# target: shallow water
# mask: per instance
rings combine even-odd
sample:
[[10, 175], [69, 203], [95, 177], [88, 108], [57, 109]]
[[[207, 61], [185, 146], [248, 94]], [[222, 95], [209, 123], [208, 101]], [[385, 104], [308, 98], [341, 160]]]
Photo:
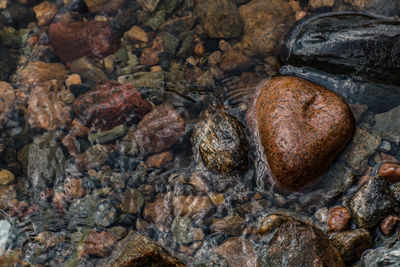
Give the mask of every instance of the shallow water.
[[[344, 201], [357, 187], [357, 182], [369, 167], [373, 167], [381, 161], [400, 161], [400, 134], [387, 135], [374, 128], [378, 114], [400, 107], [400, 87], [362, 82], [340, 74], [329, 74], [305, 67], [282, 66], [271, 71], [264, 57], [251, 57], [253, 65], [244, 72], [255, 74], [250, 80], [239, 73], [227, 73], [212, 76], [213, 83], [200, 84], [197, 78], [211, 67], [205, 62], [210, 53], [218, 50], [218, 39], [203, 39], [208, 53], [201, 56], [195, 54], [192, 48], [186, 57], [170, 57], [171, 67], [162, 67], [165, 77], [140, 80], [139, 76], [149, 72], [151, 66], [137, 65], [125, 73], [116, 61], [114, 71], [107, 73], [104, 60], [99, 63], [106, 79], [131, 82], [138, 87], [143, 97], [157, 106], [164, 102], [170, 103], [185, 122], [184, 132], [171, 146], [153, 155], [168, 149], [173, 153], [173, 159], [160, 168], [146, 166], [147, 155], [133, 153], [128, 157], [118, 151], [111, 160], [110, 156], [123, 142], [123, 137], [136, 129], [138, 121], [130, 125], [124, 134], [105, 143], [107, 160], [86, 169], [77, 168], [75, 158], [60, 141], [73, 131], [70, 123], [49, 131], [32, 127], [27, 116], [27, 101], [16, 101], [5, 125], [0, 131], [0, 167], [11, 171], [15, 176], [8, 197], [7, 188], [2, 194], [6, 202], [0, 222], [0, 250], [19, 251], [24, 261], [37, 266], [97, 266], [102, 258], [82, 253], [82, 241], [91, 229], [111, 232], [121, 226], [127, 230], [137, 230], [173, 251], [189, 266], [206, 262], [208, 255], [230, 237], [241, 236], [250, 241], [259, 258], [264, 255], [261, 247], [268, 242], [254, 233], [262, 218], [270, 214], [279, 213], [293, 216], [327, 231], [326, 214], [331, 206], [344, 205]], [[355, 115], [357, 127], [385, 140], [386, 149], [381, 143], [368, 156], [365, 165], [356, 170], [350, 166], [348, 156], [358, 152], [348, 147], [330, 169], [313, 187], [300, 192], [284, 192], [276, 189], [273, 180], [264, 180], [270, 174], [255, 125], [247, 125], [246, 116], [257, 91], [257, 84], [267, 80], [272, 75], [293, 75], [311, 80], [341, 95], [350, 105]], [[249, 145], [248, 166], [246, 170], [226, 174], [208, 170], [198, 155], [193, 155], [191, 139], [193, 128], [197, 122], [204, 120], [206, 110], [223, 111], [233, 116], [243, 123]], [[33, 36], [45, 45], [49, 45], [46, 27], [14, 25], [21, 33], [25, 29], [21, 47], [14, 47], [20, 56], [17, 70], [6, 80], [17, 90], [22, 88], [21, 71], [29, 62], [39, 61], [32, 51], [39, 53], [37, 46], [28, 44]], [[239, 230], [233, 232], [230, 224], [227, 231], [211, 229], [211, 221], [230, 216], [240, 217]], [[158, 28], [154, 30], [144, 23], [145, 19], [156, 15], [144, 13], [136, 1], [128, 1], [140, 18], [137, 24], [156, 37], [164, 33]], [[191, 1], [184, 1], [178, 6], [183, 9], [172, 12], [164, 21], [193, 14]], [[37, 236], [44, 232], [60, 233], [64, 236], [50, 245]], [[92, 67], [83, 76], [86, 87], [95, 88], [91, 83], [100, 77]], [[132, 49], [126, 56], [137, 59], [144, 45], [122, 45], [127, 50]], [[77, 138], [79, 154], [93, 146], [86, 136]], [[168, 207], [160, 206], [146, 215], [146, 206], [160, 198], [166, 201]], [[375, 247], [385, 243], [385, 238], [377, 229]], [[46, 59], [72, 67], [58, 57], [42, 55]], [[93, 14], [77, 9], [83, 17], [94, 18]], [[97, 20], [112, 20], [115, 15], [104, 15]], [[98, 159], [94, 156], [85, 163], [89, 165]], [[194, 237], [193, 229], [201, 233], [199, 237]], [[17, 98], [24, 100], [22, 91]], [[92, 126], [91, 133], [99, 130]], [[179, 47], [185, 46], [180, 39]], [[55, 111], [44, 109], [49, 114]], [[167, 8], [160, 4], [160, 10]], [[351, 229], [357, 226], [352, 222]]]

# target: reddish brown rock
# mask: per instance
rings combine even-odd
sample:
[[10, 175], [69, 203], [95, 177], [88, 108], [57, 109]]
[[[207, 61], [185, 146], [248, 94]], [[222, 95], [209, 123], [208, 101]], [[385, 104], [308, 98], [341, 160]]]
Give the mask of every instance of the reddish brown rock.
[[196, 196], [190, 195], [188, 196], [177, 196], [173, 197], [172, 202], [174, 208], [174, 212], [175, 216], [183, 216], [188, 215], [190, 216], [194, 214], [202, 211], [208, 208], [213, 204], [208, 196]]
[[77, 141], [75, 137], [73, 135], [69, 134], [62, 139], [62, 143], [66, 149], [67, 149], [71, 156], [75, 157], [76, 156], [80, 153], [79, 152], [76, 142], [77, 144]]
[[128, 125], [137, 122], [147, 113], [152, 109], [152, 105], [147, 101], [142, 99], [139, 91], [130, 84], [126, 84], [120, 85], [118, 82], [110, 81], [105, 84], [97, 86], [95, 89], [89, 91], [84, 94], [79, 96], [73, 104], [73, 108], [75, 112], [87, 126], [97, 126], [104, 130], [111, 129], [123, 123]]
[[64, 80], [66, 75], [68, 71], [65, 66], [59, 63], [34, 62], [30, 62], [21, 72], [22, 83], [27, 86], [33, 85], [36, 83], [45, 82], [51, 80]]
[[70, 132], [74, 137], [82, 137], [87, 136], [89, 132], [89, 128], [84, 125], [82, 121], [78, 119], [74, 119], [72, 122], [72, 126]]
[[143, 118], [138, 125], [136, 131], [131, 135], [129, 134], [123, 139], [135, 142], [138, 146], [141, 155], [146, 155], [154, 153], [159, 153], [169, 148], [176, 143], [179, 138], [185, 133], [185, 124], [184, 120], [174, 108], [169, 103], [165, 103], [158, 106], [152, 111], [145, 116]]
[[156, 154], [149, 157], [148, 158], [146, 161], [146, 166], [152, 168], [160, 168], [163, 166], [167, 163], [173, 160], [174, 156], [172, 152], [170, 151], [166, 151], [159, 154]]
[[197, 42], [194, 48], [194, 52], [197, 56], [201, 57], [206, 53], [206, 49], [203, 43], [202, 42], [198, 42], [198, 44]]
[[106, 162], [107, 156], [107, 148], [104, 146], [98, 144], [89, 148], [83, 153], [76, 156], [75, 160], [75, 164], [78, 170], [86, 170], [97, 167], [101, 165]]
[[393, 233], [397, 227], [400, 221], [400, 219], [398, 216], [394, 215], [390, 215], [383, 219], [380, 225], [380, 228], [383, 234], [388, 236], [389, 235], [393, 234]]
[[15, 99], [15, 94], [14, 89], [11, 85], [6, 82], [2, 81], [0, 81], [0, 129], [1, 129], [3, 125], [7, 120], [8, 116], [14, 107]]
[[102, 11], [108, 14], [112, 14], [117, 12], [120, 7], [125, 3], [125, 0], [115, 0], [111, 1], [105, 0], [84, 0], [84, 1], [88, 8], [91, 13], [96, 13]]
[[332, 208], [329, 212], [328, 223], [328, 230], [331, 232], [337, 232], [345, 230], [349, 228], [351, 220], [351, 215], [349, 211], [344, 207], [340, 206], [337, 206]]
[[38, 22], [38, 26], [43, 26], [49, 23], [52, 18], [57, 14], [58, 10], [56, 3], [53, 3], [48, 1], [44, 1], [33, 8], [34, 13], [35, 11], [36, 18]]
[[28, 102], [28, 108], [25, 117], [29, 124], [33, 128], [40, 128], [48, 130], [55, 130], [59, 128], [63, 128], [70, 124], [72, 120], [70, 115], [71, 111], [71, 107], [63, 102], [57, 95], [57, 91], [56, 91], [53, 91], [53, 87], [57, 90], [57, 86], [55, 80], [51, 80], [53, 81], [43, 82], [34, 87], [31, 91]]
[[281, 225], [271, 241], [271, 244], [265, 257], [266, 261], [265, 266], [281, 266], [281, 262], [285, 262], [287, 266], [336, 266], [344, 267], [345, 265], [337, 249], [333, 245], [325, 234], [319, 229], [313, 226], [294, 220], [285, 222]]
[[77, 22], [67, 23], [59, 22], [50, 24], [49, 35], [50, 41], [56, 53], [65, 61], [69, 61], [86, 56], [90, 58], [99, 59], [114, 53], [119, 49], [120, 43], [118, 36], [112, 30], [108, 22], [100, 21], [91, 21], [87, 22]]
[[173, 220], [172, 213], [171, 201], [168, 199], [166, 195], [158, 194], [154, 202], [150, 203], [146, 203], [146, 204], [143, 211], [143, 216], [147, 221], [155, 223], [160, 230], [168, 230], [171, 225]]
[[219, 246], [212, 250], [221, 256], [228, 262], [229, 266], [244, 267], [254, 267], [258, 266], [257, 263], [257, 255], [252, 244], [247, 239], [240, 237], [233, 237], [228, 239], [223, 243]]
[[157, 65], [159, 61], [158, 52], [158, 51], [151, 48], [144, 48], [142, 51], [140, 58], [140, 64], [150, 66]]
[[252, 66], [254, 62], [251, 58], [246, 56], [232, 48], [225, 52], [222, 57], [220, 64], [221, 70], [225, 72], [234, 72], [232, 73], [242, 72], [247, 70]]
[[93, 230], [85, 237], [84, 242], [84, 252], [90, 255], [98, 257], [102, 257], [102, 258], [110, 255], [112, 251], [111, 252], [111, 247], [113, 246], [116, 241], [112, 234], [109, 233], [104, 231], [99, 233]]
[[86, 196], [86, 191], [82, 184], [82, 180], [81, 179], [73, 178], [67, 178], [64, 183], [64, 191], [66, 196], [70, 199], [81, 197], [83, 197], [85, 194]]
[[254, 114], [251, 114], [257, 122], [261, 141], [272, 173], [277, 181], [286, 188], [297, 189], [309, 184], [324, 173], [345, 147], [352, 137], [354, 130], [354, 119], [349, 107], [343, 98], [323, 87], [301, 78], [289, 77], [276, 77], [272, 78], [260, 87], [260, 91], [255, 104]]
[[378, 172], [378, 176], [385, 177], [388, 182], [391, 183], [396, 183], [400, 182], [400, 164], [398, 163], [385, 163], [379, 168]]
[[65, 241], [65, 233], [59, 232], [53, 232], [45, 231], [47, 232], [42, 232], [38, 234], [34, 239], [41, 243], [44, 243], [47, 249], [55, 246], [59, 243]]

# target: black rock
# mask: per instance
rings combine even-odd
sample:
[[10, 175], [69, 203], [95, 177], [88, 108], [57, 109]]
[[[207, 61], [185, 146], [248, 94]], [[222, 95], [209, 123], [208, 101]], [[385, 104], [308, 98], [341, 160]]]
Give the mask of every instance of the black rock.
[[346, 74], [362, 81], [373, 82], [400, 86], [400, 21], [395, 19], [375, 16], [362, 13], [346, 12], [332, 12], [307, 18], [297, 25], [288, 35], [285, 43], [282, 47], [282, 60], [294, 66], [307, 66], [334, 74]]

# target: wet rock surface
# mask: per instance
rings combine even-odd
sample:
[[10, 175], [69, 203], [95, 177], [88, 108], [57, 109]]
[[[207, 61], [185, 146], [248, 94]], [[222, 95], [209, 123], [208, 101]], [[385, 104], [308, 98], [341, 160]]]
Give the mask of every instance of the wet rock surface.
[[276, 180], [285, 187], [293, 189], [299, 188], [311, 182], [327, 170], [329, 166], [337, 157], [351, 138], [354, 130], [354, 118], [348, 106], [341, 97], [318, 85], [296, 77], [275, 77], [266, 82], [263, 86], [257, 98], [254, 111], [258, 126], [261, 140], [269, 166]]
[[0, 82], [0, 96], [1, 94], [0, 101], [0, 127], [3, 127], [3, 125], [7, 120], [8, 114], [12, 111], [14, 104], [15, 99], [15, 95], [14, 90], [12, 86], [6, 82], [1, 81], [3, 82]]
[[204, 164], [208, 169], [223, 172], [228, 172], [238, 170], [245, 170], [247, 167], [248, 143], [245, 134], [243, 125], [235, 118], [225, 113], [217, 113], [207, 118], [195, 126], [191, 139], [193, 145], [194, 153]]
[[377, 178], [375, 179], [371, 179], [364, 184], [348, 201], [348, 206], [353, 215], [355, 221], [359, 227], [367, 228], [375, 226], [393, 210], [395, 201], [385, 180], [381, 178]]
[[371, 247], [373, 243], [373, 239], [370, 233], [367, 229], [357, 229], [353, 230], [350, 230], [335, 234], [331, 239], [332, 243], [338, 250], [342, 257], [344, 261], [348, 261], [355, 260], [359, 259], [362, 253], [363, 252]]
[[329, 240], [327, 236], [319, 229], [309, 225], [307, 225], [298, 221], [289, 221], [283, 223], [279, 228], [272, 240], [270, 248], [268, 249], [264, 264], [271, 266], [281, 266], [281, 263], [284, 262], [291, 266], [294, 265], [309, 266], [315, 264], [335, 266], [345, 266], [339, 253]]

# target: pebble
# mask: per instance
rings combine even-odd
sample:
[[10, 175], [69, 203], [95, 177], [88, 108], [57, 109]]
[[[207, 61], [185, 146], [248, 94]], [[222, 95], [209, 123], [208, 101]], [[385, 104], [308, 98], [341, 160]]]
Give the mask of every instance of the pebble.
[[400, 164], [398, 163], [385, 163], [379, 168], [378, 172], [378, 176], [383, 177], [385, 177], [386, 181], [390, 183], [391, 184], [400, 182]]
[[222, 56], [221, 60], [219, 63], [220, 69], [226, 73], [241, 73], [246, 71], [252, 67], [254, 63], [254, 61], [249, 57], [239, 52], [232, 48], [232, 49], [227, 50]]
[[121, 137], [127, 134], [128, 130], [128, 129], [125, 125], [121, 124], [122, 125], [117, 126], [112, 129], [106, 131], [102, 131], [94, 133], [90, 133], [88, 137], [88, 139], [91, 143], [95, 143], [102, 144], [112, 141]]
[[151, 48], [144, 48], [142, 51], [140, 58], [140, 64], [150, 66], [157, 65], [159, 62], [158, 51]]
[[245, 238], [241, 237], [232, 237], [224, 241], [221, 245], [211, 250], [214, 252], [222, 256], [230, 266], [246, 267], [250, 267], [257, 266], [257, 256], [254, 248], [250, 241]]
[[344, 261], [358, 260], [363, 252], [371, 247], [373, 243], [373, 239], [370, 233], [367, 229], [354, 229], [335, 234], [331, 239], [332, 243], [338, 250], [342, 257]]
[[8, 117], [10, 113], [14, 107], [15, 100], [16, 98], [15, 94], [14, 89], [11, 85], [6, 82], [2, 81], [0, 81], [0, 99], [1, 103], [5, 103], [0, 106], [0, 128], [6, 122]]
[[0, 172], [0, 185], [5, 186], [3, 185], [8, 185], [12, 183], [14, 181], [15, 177], [13, 173], [5, 169], [1, 169]]
[[394, 233], [400, 221], [400, 217], [399, 217], [395, 215], [389, 215], [381, 221], [380, 226], [381, 231], [384, 235], [388, 236]]
[[150, 168], [160, 168], [164, 166], [166, 164], [173, 160], [174, 156], [172, 152], [170, 151], [166, 151], [164, 152], [150, 156], [148, 158], [146, 161], [146, 166]]
[[133, 26], [131, 29], [124, 34], [124, 37], [131, 41], [132, 43], [139, 42], [147, 43], [149, 40], [149, 38], [146, 32], [141, 28], [137, 26]]
[[213, 233], [224, 233], [228, 234], [232, 236], [241, 236], [246, 225], [246, 223], [244, 219], [238, 216], [228, 216], [226, 217], [213, 219], [213, 220], [210, 226], [210, 231]]
[[354, 193], [346, 203], [353, 216], [353, 218], [358, 226], [362, 228], [368, 228], [372, 227], [376, 225], [383, 219], [392, 212], [395, 202], [387, 183], [383, 178], [376, 178], [369, 180]]
[[53, 17], [57, 14], [58, 10], [56, 3], [54, 3], [47, 1], [43, 1], [43, 2], [33, 7], [33, 11], [35, 12], [36, 18], [38, 22], [38, 26], [40, 27], [45, 25], [49, 23]]
[[75, 160], [75, 164], [78, 170], [86, 170], [98, 167], [107, 161], [107, 148], [101, 145], [94, 145], [88, 149], [83, 153], [76, 156]]
[[338, 206], [331, 208], [329, 212], [328, 225], [328, 230], [331, 232], [339, 232], [348, 229], [350, 226], [351, 218], [352, 218], [350, 213], [345, 207], [339, 206]]
[[310, 0], [308, 4], [308, 6], [311, 10], [315, 10], [319, 8], [326, 7], [333, 7], [335, 1], [333, 0]]
[[121, 211], [125, 213], [134, 214], [138, 214], [140, 211], [144, 203], [144, 198], [142, 194], [142, 193], [135, 189], [127, 189], [124, 193], [121, 200]]
[[198, 212], [200, 212], [209, 208], [212, 204], [212, 203], [208, 196], [174, 196], [172, 199], [172, 204], [175, 216], [179, 216], [192, 215]]
[[173, 219], [172, 214], [172, 210], [171, 201], [164, 195], [158, 194], [154, 202], [147, 202], [144, 207], [143, 214], [143, 218], [149, 221], [154, 223], [160, 229], [165, 231], [171, 226]]
[[84, 239], [84, 252], [87, 254], [94, 256], [103, 258], [104, 257], [111, 255], [112, 249], [111, 249], [114, 244], [115, 244], [116, 240], [113, 236], [113, 235], [109, 233], [104, 231], [100, 232], [100, 233], [93, 230], [88, 233], [88, 234]]
[[72, 85], [77, 85], [82, 84], [82, 82], [81, 77], [77, 74], [72, 74], [70, 75], [69, 75], [65, 81], [65, 85], [69, 88]]
[[[115, 206], [111, 203], [107, 202], [103, 202], [98, 205], [94, 214], [94, 222], [97, 226], [106, 228], [109, 227], [117, 221], [118, 216], [118, 212]], [[118, 233], [116, 228], [111, 234], [118, 240], [122, 238]], [[119, 237], [121, 238], [116, 238]]]

